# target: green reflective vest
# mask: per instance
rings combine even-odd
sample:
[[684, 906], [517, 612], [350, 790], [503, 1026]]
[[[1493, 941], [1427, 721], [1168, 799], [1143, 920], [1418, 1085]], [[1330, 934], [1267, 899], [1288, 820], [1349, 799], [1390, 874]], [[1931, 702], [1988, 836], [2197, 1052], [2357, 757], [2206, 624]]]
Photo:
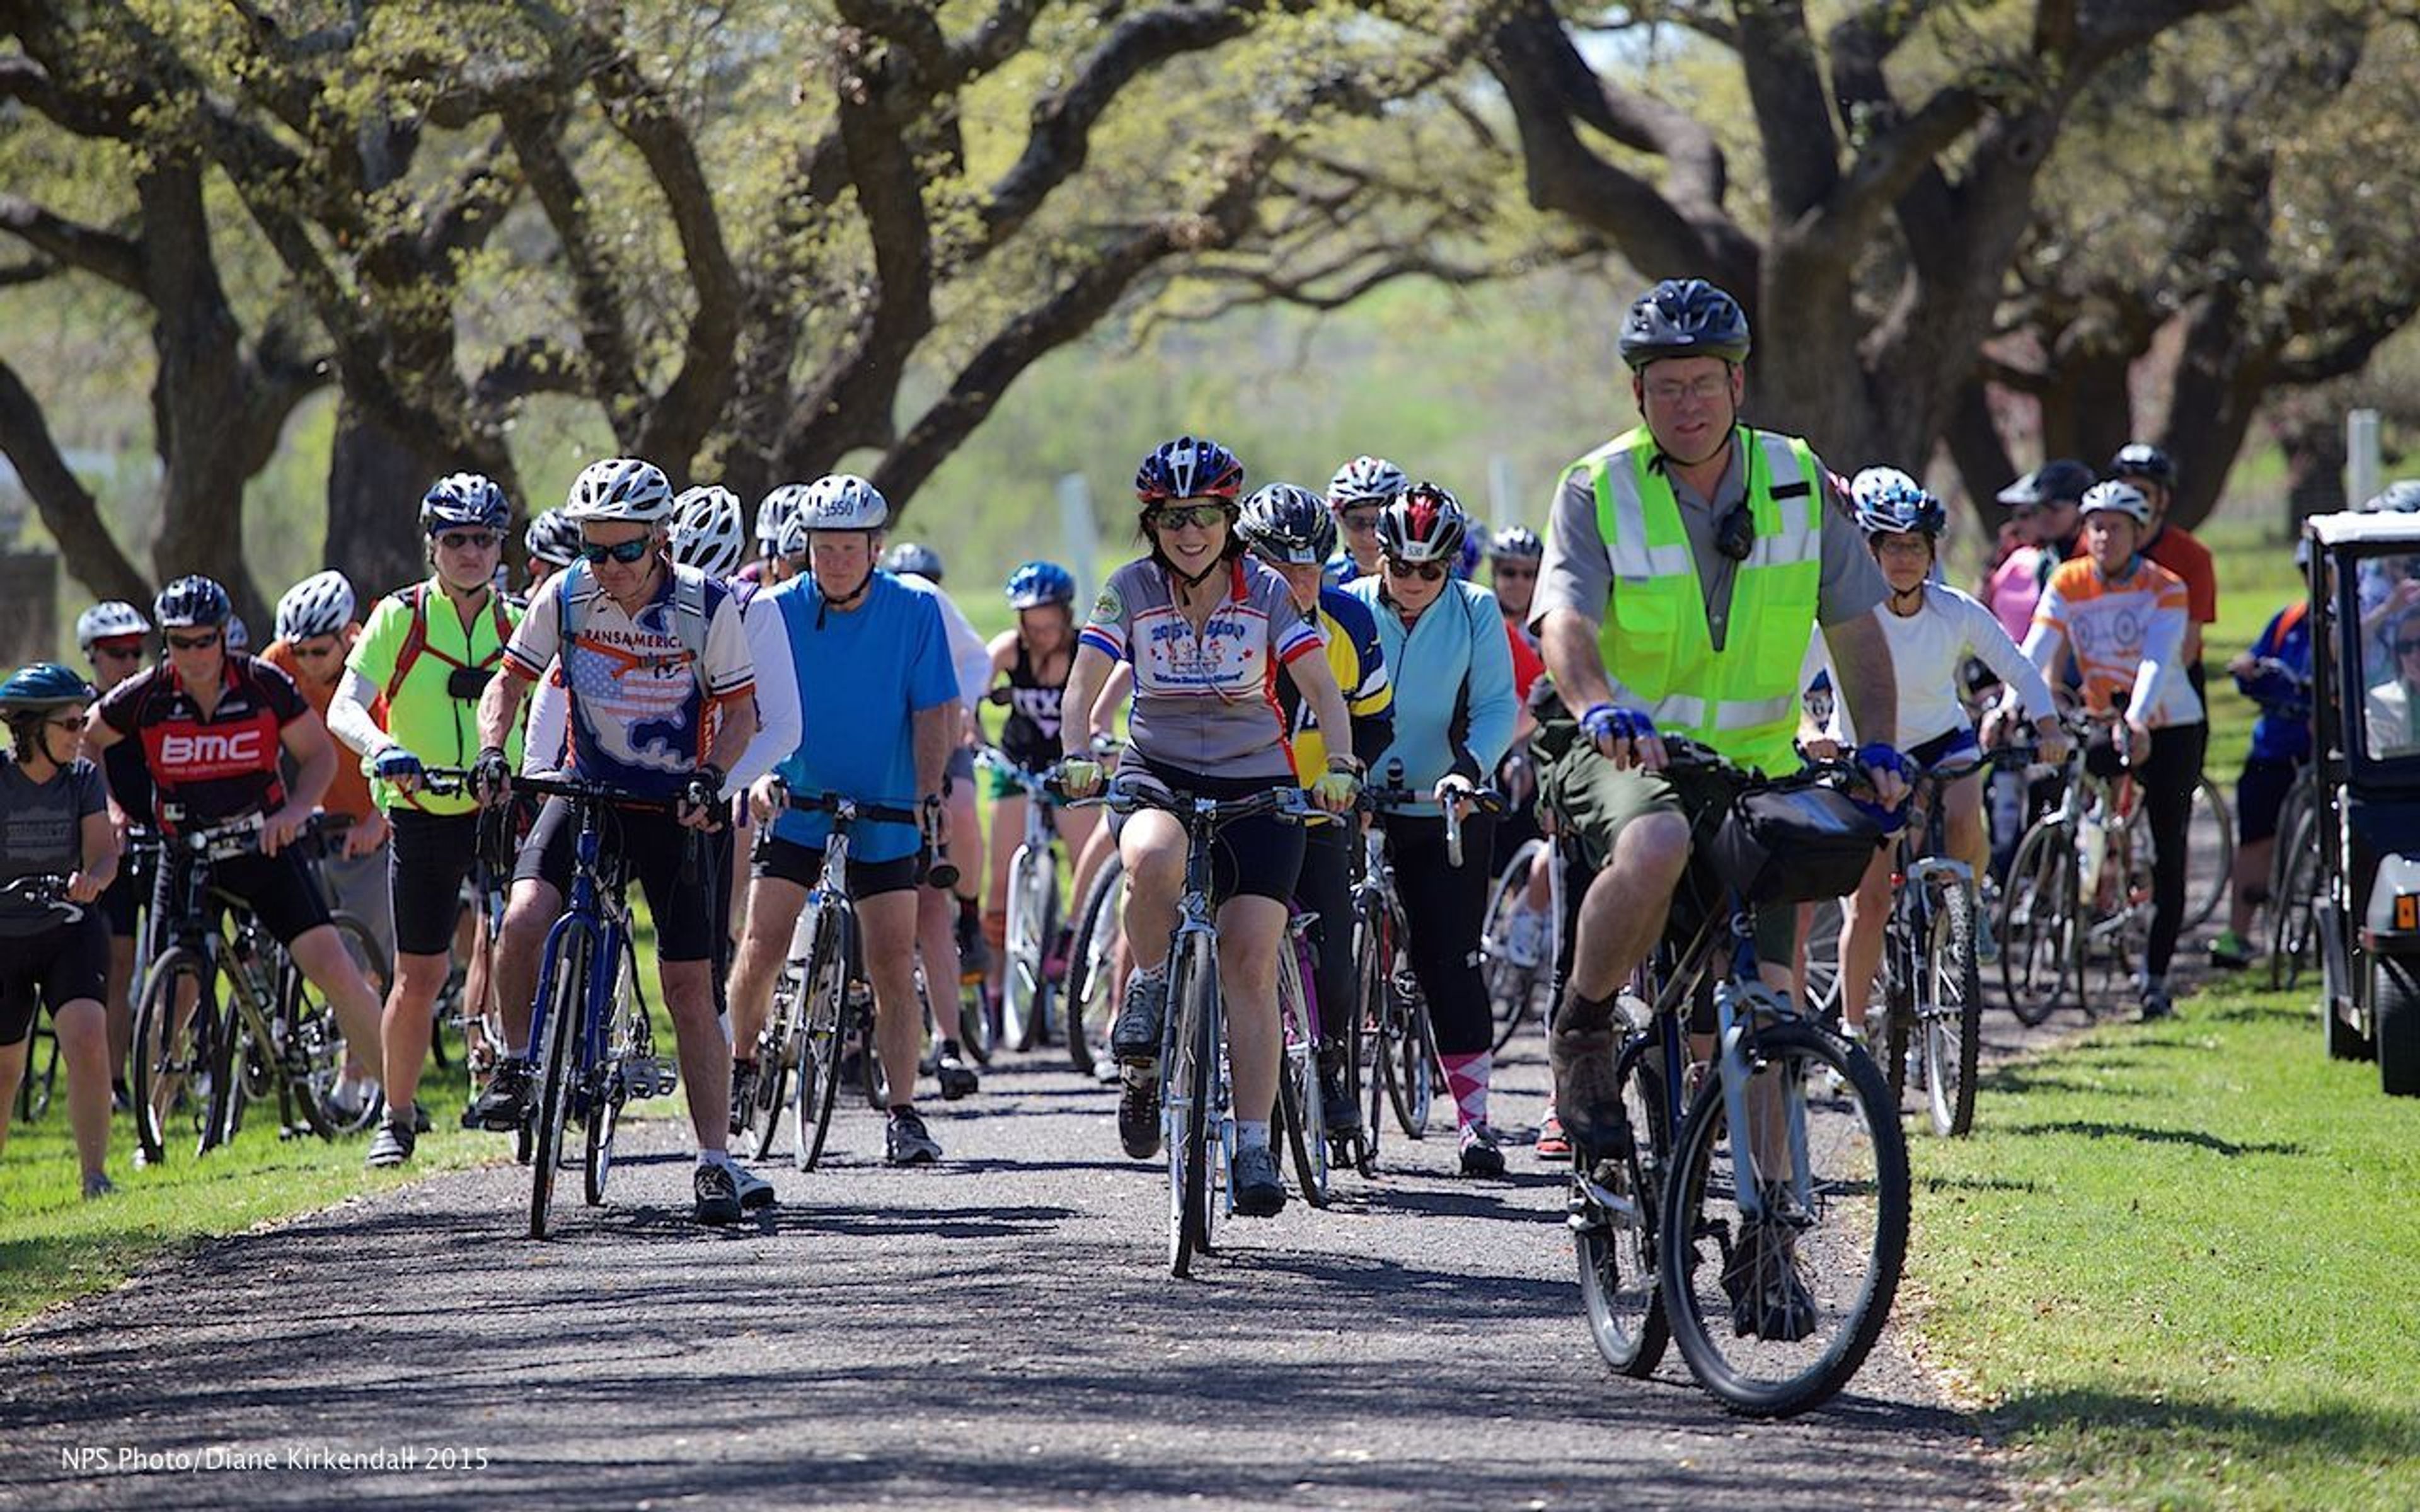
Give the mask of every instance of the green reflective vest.
[[1607, 672], [1642, 703], [1663, 731], [1695, 738], [1744, 764], [1784, 773], [1799, 766], [1792, 746], [1799, 723], [1799, 680], [1816, 622], [1821, 572], [1821, 466], [1804, 440], [1739, 426], [1734, 440], [1746, 471], [1746, 493], [1755, 527], [1754, 545], [1736, 573], [1724, 648], [1714, 649], [1702, 587], [1672, 486], [1662, 471], [1649, 467], [1658, 449], [1644, 426], [1617, 438], [1566, 471], [1587, 471], [1595, 501], [1597, 525], [1609, 559], [1614, 584], [1599, 643]]

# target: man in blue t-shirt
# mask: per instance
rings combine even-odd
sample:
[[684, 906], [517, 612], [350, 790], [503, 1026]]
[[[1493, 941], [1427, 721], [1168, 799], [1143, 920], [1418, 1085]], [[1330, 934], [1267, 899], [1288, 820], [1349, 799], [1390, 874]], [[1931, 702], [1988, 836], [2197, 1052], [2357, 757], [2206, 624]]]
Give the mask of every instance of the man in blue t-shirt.
[[[940, 793], [947, 759], [961, 729], [960, 688], [940, 611], [934, 600], [876, 567], [889, 512], [880, 493], [861, 478], [832, 474], [812, 485], [783, 528], [780, 554], [812, 561], [812, 577], [790, 579], [767, 595], [780, 609], [799, 686], [803, 737], [799, 748], [751, 789], [752, 809], [772, 830], [753, 863], [750, 908], [728, 989], [737, 1089], [751, 1089], [757, 1041], [768, 1013], [770, 993], [808, 892], [820, 878], [831, 819], [785, 808], [784, 792], [808, 799], [832, 793], [864, 804], [918, 810], [938, 836], [944, 827]], [[918, 863], [924, 838], [914, 824], [859, 822], [851, 829], [845, 887], [855, 905], [861, 954], [876, 996], [876, 1039], [890, 1095], [885, 1157], [894, 1165], [930, 1164], [941, 1153], [912, 1104], [923, 1026], [914, 980]]]
[[2208, 948], [2212, 964], [2240, 970], [2257, 954], [2247, 936], [2258, 904], [2265, 900], [2284, 801], [2309, 758], [2311, 744], [2311, 649], [2307, 602], [2296, 601], [2273, 616], [2251, 646], [2228, 666], [2241, 691], [2261, 707], [2237, 788], [2238, 846], [2232, 878], [2229, 924]]

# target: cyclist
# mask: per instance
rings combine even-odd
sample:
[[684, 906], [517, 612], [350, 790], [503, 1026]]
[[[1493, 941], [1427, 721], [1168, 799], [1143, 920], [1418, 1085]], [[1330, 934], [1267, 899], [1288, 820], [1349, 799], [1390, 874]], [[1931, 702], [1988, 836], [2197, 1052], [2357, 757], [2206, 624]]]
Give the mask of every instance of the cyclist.
[[104, 1164], [112, 1103], [108, 1029], [101, 996], [107, 986], [110, 935], [100, 900], [117, 869], [119, 846], [100, 768], [79, 755], [79, 734], [96, 692], [79, 674], [54, 663], [35, 663], [0, 681], [0, 717], [8, 724], [10, 750], [0, 756], [0, 886], [31, 877], [64, 877], [66, 900], [82, 911], [70, 921], [51, 905], [0, 891], [0, 1149], [5, 1149], [8, 1116], [23, 1075], [37, 1013], [47, 1005], [68, 1071], [70, 1117], [86, 1199], [113, 1191]]
[[[940, 788], [949, 753], [961, 738], [965, 708], [938, 599], [877, 567], [890, 506], [870, 482], [836, 473], [814, 482], [783, 527], [783, 556], [812, 559], [812, 573], [789, 579], [766, 596], [781, 613], [802, 713], [803, 740], [751, 791], [757, 820], [772, 826], [753, 863], [751, 905], [728, 989], [735, 1084], [752, 1088], [752, 1052], [769, 1011], [770, 993], [809, 891], [819, 880], [830, 826], [830, 816], [780, 807], [784, 791], [808, 796], [835, 792], [869, 805], [917, 809], [937, 836], [944, 831]], [[931, 1165], [942, 1152], [913, 1103], [923, 1030], [915, 985], [921, 826], [867, 821], [851, 833], [848, 875], [837, 880], [853, 901], [876, 1010], [876, 1044], [889, 1090], [884, 1156], [892, 1165]], [[956, 1005], [944, 982], [932, 982], [936, 1020]]]
[[[2044, 761], [2058, 761], [2065, 741], [2051, 689], [1984, 605], [1932, 578], [1947, 514], [1940, 501], [1900, 469], [1869, 466], [1856, 474], [1850, 486], [1856, 519], [1889, 590], [1882, 618], [1898, 690], [1896, 728], [1910, 763], [1919, 773], [1974, 758], [1979, 749], [1975, 728], [1958, 695], [1960, 671], [1969, 657], [1980, 658], [2011, 691], [1990, 722], [1992, 734], [2020, 708], [2034, 718]], [[1838, 961], [1844, 1024], [1851, 1036], [1862, 1042], [1874, 977], [1880, 962], [1897, 850], [1878, 850], [1856, 891], [1844, 901]], [[1979, 771], [1952, 781], [1939, 793], [1947, 854], [1983, 877], [1986, 859]]]
[[[1794, 769], [1803, 666], [1819, 625], [1866, 746], [1857, 754], [1884, 804], [1900, 801], [1905, 765], [1895, 748], [1897, 695], [1878, 609], [1887, 586], [1807, 443], [1739, 423], [1750, 328], [1735, 300], [1701, 279], [1659, 283], [1629, 309], [1617, 339], [1644, 423], [1568, 468], [1555, 501], [1535, 611], [1550, 675], [1579, 718], [1551, 720], [1539, 733], [1542, 797], [1594, 874], [1581, 898], [1571, 975], [1549, 1043], [1559, 1117], [1575, 1144], [1601, 1149], [1614, 1118], [1615, 996], [1657, 943], [1692, 848], [1693, 818], [1729, 795], [1717, 786], [1668, 778], [1663, 733], [1684, 733], [1743, 764], [1777, 772]], [[1786, 990], [1795, 954], [1796, 909], [1788, 903], [1758, 910], [1757, 951], [1765, 981]]]
[[[349, 1116], [376, 1093], [364, 1080], [379, 1045], [379, 999], [331, 919], [316, 881], [289, 846], [329, 785], [339, 759], [321, 718], [284, 672], [224, 644], [233, 607], [223, 586], [197, 575], [175, 580], [161, 591], [152, 609], [168, 650], [164, 661], [121, 683], [92, 708], [86, 721], [86, 745], [102, 752], [131, 738], [142, 749], [152, 784], [155, 822], [169, 835], [259, 815], [262, 825], [256, 853], [220, 859], [211, 868], [215, 887], [246, 903], [328, 1001], [346, 1038], [346, 1067], [330, 1101]], [[178, 887], [174, 866], [161, 867], [151, 907], [155, 922], [170, 919]], [[281, 754], [297, 765], [290, 787], [280, 774]]]
[[[139, 744], [122, 744], [103, 753], [102, 768], [120, 852], [120, 863], [99, 903], [110, 934], [107, 992], [103, 1000], [108, 1018], [109, 1061], [116, 1097], [122, 1105], [131, 1099], [123, 1078], [132, 1041], [132, 994], [138, 921], [147, 878], [126, 850], [130, 824], [147, 823], [152, 808], [148, 773]], [[142, 669], [153, 626], [136, 607], [121, 600], [101, 601], [79, 615], [75, 627], [80, 647], [90, 663], [94, 687], [103, 695]]]
[[524, 546], [528, 560], [528, 592], [534, 595], [553, 573], [568, 568], [579, 557], [581, 539], [579, 526], [560, 509], [547, 510], [531, 520], [524, 532]]
[[[1531, 702], [1544, 677], [1544, 667], [1528, 623], [1544, 542], [1526, 526], [1512, 526], [1492, 537], [1486, 550], [1491, 587], [1508, 632], [1518, 707], [1512, 748], [1497, 773], [1497, 785], [1508, 801], [1508, 810], [1496, 825], [1491, 869], [1499, 874], [1520, 846], [1541, 834], [1534, 816], [1534, 784], [1526, 757], [1526, 744], [1537, 726]], [[1550, 906], [1550, 872], [1545, 867], [1532, 869], [1528, 888], [1507, 925], [1506, 950], [1524, 968], [1535, 965], [1545, 933], [1545, 912]]]
[[[1374, 617], [1360, 598], [1326, 583], [1324, 567], [1338, 544], [1335, 517], [1317, 495], [1291, 484], [1274, 482], [1245, 501], [1235, 531], [1254, 556], [1284, 579], [1295, 609], [1314, 625], [1325, 648], [1326, 662], [1347, 704], [1352, 755], [1366, 770], [1393, 740], [1393, 689]], [[1331, 1134], [1349, 1136], [1360, 1129], [1360, 1111], [1343, 1078], [1349, 1015], [1355, 1011], [1353, 882], [1359, 861], [1357, 835], [1344, 825], [1326, 825], [1305, 832], [1302, 862], [1294, 895], [1302, 909], [1315, 914], [1313, 987], [1319, 1016], [1318, 1059], [1324, 1120]], [[1290, 679], [1280, 689], [1296, 778], [1308, 788], [1327, 772], [1326, 733]]]
[[[326, 723], [350, 651], [364, 628], [355, 618], [355, 594], [342, 573], [331, 570], [317, 574], [291, 587], [275, 607], [276, 636], [260, 658], [287, 674]], [[353, 823], [321, 864], [335, 904], [360, 918], [391, 959], [394, 949], [385, 846], [389, 828], [372, 798], [369, 783], [358, 764], [340, 756], [320, 807], [326, 813], [347, 815]]]
[[2038, 588], [2046, 588], [2050, 575], [2078, 549], [2081, 539], [2081, 499], [2095, 480], [2089, 467], [2072, 458], [2056, 458], [2014, 482], [1997, 494], [1997, 501], [2011, 508], [2033, 508], [2034, 539], [2041, 550], [2037, 562]]
[[[675, 495], [662, 471], [642, 459], [613, 458], [590, 464], [573, 482], [564, 511], [582, 531], [582, 562], [551, 580], [519, 623], [479, 705], [475, 795], [488, 806], [509, 795], [509, 733], [527, 690], [560, 658], [569, 697], [570, 768], [582, 779], [646, 797], [678, 800], [675, 815], [625, 810], [608, 832], [623, 864], [637, 874], [656, 926], [659, 982], [676, 1037], [679, 1070], [700, 1153], [693, 1180], [696, 1219], [708, 1225], [736, 1222], [743, 1207], [772, 1201], [770, 1186], [741, 1176], [727, 1155], [726, 1049], [712, 994], [712, 892], [681, 883], [688, 831], [712, 829], [725, 810], [724, 777], [756, 733], [752, 665], [738, 604], [723, 586], [669, 560], [668, 529]], [[487, 1128], [509, 1132], [525, 1121], [531, 1098], [530, 1031], [542, 952], [571, 880], [576, 826], [568, 802], [551, 798], [541, 810], [520, 852], [495, 958], [507, 1045], [473, 1113]]]
[[2180, 666], [2191, 603], [2184, 581], [2141, 555], [2136, 547], [2150, 525], [2150, 505], [2132, 484], [2113, 480], [2095, 485], [2083, 500], [2086, 556], [2060, 564], [2044, 594], [2024, 648], [2027, 656], [2055, 681], [2071, 658], [2079, 670], [2086, 710], [2112, 721], [2108, 746], [2096, 737], [2089, 761], [2129, 766], [2146, 803], [2155, 854], [2152, 921], [2138, 985], [2142, 1017], [2148, 1022], [2174, 1011], [2165, 976], [2180, 929], [2186, 884], [2185, 838], [2193, 792], [2199, 779], [2208, 730], [2202, 704]]
[[2207, 702], [2208, 697], [2203, 661], [2203, 626], [2216, 622], [2218, 594], [2212, 553], [2187, 530], [2168, 519], [2178, 478], [2176, 464], [2164, 450], [2149, 442], [2132, 441], [2118, 450], [2102, 476], [2133, 484], [2144, 496], [2151, 510], [2151, 523], [2137, 550], [2147, 559], [2167, 569], [2186, 583], [2189, 598], [2189, 616], [2182, 656], [2186, 674], [2196, 697]]
[[900, 542], [886, 551], [882, 567], [907, 586], [933, 595], [939, 609], [965, 710], [957, 738], [949, 752], [942, 785], [950, 848], [958, 874], [953, 888], [923, 883], [917, 887], [919, 956], [923, 961], [936, 1037], [936, 1080], [946, 1100], [961, 1099], [978, 1089], [978, 1076], [961, 1046], [961, 999], [953, 986], [988, 977], [994, 963], [982, 929], [983, 841], [975, 791], [974, 748], [982, 739], [977, 711], [991, 681], [990, 648], [940, 584], [944, 566], [937, 550], [919, 543]]
[[[1471, 810], [1471, 795], [1499, 764], [1512, 744], [1520, 707], [1510, 648], [1493, 594], [1447, 575], [1469, 535], [1468, 521], [1454, 495], [1434, 483], [1414, 484], [1383, 510], [1379, 523], [1381, 573], [1355, 583], [1349, 591], [1372, 609], [1396, 689], [1393, 740], [1378, 764], [1389, 775], [1400, 762], [1406, 784], [1430, 791], [1440, 812], [1388, 815], [1386, 827], [1405, 915], [1407, 954], [1431, 1011], [1440, 1064], [1456, 1108], [1460, 1171], [1468, 1176], [1501, 1177], [1506, 1165], [1487, 1116], [1494, 1026], [1489, 997], [1480, 969], [1494, 818]], [[1447, 855], [1444, 807], [1464, 816], [1466, 864], [1456, 868]]]
[[1344, 551], [1330, 559], [1330, 580], [1339, 585], [1376, 572], [1378, 552], [1376, 524], [1380, 510], [1403, 491], [1409, 482], [1400, 468], [1385, 458], [1364, 455], [1351, 459], [1337, 469], [1330, 481], [1326, 500], [1340, 527]]
[[[354, 642], [327, 717], [334, 735], [357, 755], [394, 837], [387, 865], [396, 970], [384, 1011], [383, 1045], [388, 1111], [365, 1156], [374, 1168], [398, 1165], [411, 1159], [423, 1117], [415, 1102], [423, 1064], [428, 1054], [434, 1004], [446, 980], [460, 914], [460, 888], [473, 869], [479, 828], [476, 801], [467, 794], [429, 792], [421, 781], [426, 765], [458, 768], [472, 764], [480, 749], [476, 709], [520, 617], [520, 609], [493, 585], [511, 510], [500, 487], [484, 475], [465, 472], [440, 478], [424, 493], [417, 509], [431, 577], [381, 597]], [[464, 980], [464, 1002], [486, 1002], [491, 965], [484, 917], [474, 928]], [[530, 526], [533, 539], [550, 519], [578, 529], [551, 512]], [[518, 748], [517, 730], [505, 743]]]
[[[1081, 638], [1066, 697], [1078, 707], [1092, 707], [1117, 660], [1132, 662], [1136, 693], [1121, 771], [1187, 795], [1223, 800], [1253, 795], [1296, 780], [1273, 686], [1282, 666], [1323, 729], [1349, 729], [1349, 715], [1311, 625], [1302, 619], [1283, 580], [1247, 557], [1236, 525], [1244, 467], [1218, 442], [1181, 436], [1146, 455], [1136, 477], [1140, 530], [1151, 554], [1118, 569], [1102, 588]], [[1252, 1217], [1281, 1211], [1286, 1193], [1268, 1137], [1281, 1048], [1275, 983], [1276, 961], [1303, 854], [1303, 829], [1270, 814], [1243, 820], [1222, 830], [1213, 859], [1213, 888], [1237, 1125], [1233, 1174], [1235, 1211]], [[1125, 1083], [1117, 1122], [1127, 1154], [1146, 1160], [1158, 1149], [1157, 1063], [1166, 1004], [1168, 958], [1187, 853], [1185, 827], [1171, 814], [1144, 810], [1125, 820], [1118, 838], [1127, 881], [1124, 933], [1135, 964], [1111, 1036]], [[1320, 807], [1340, 813], [1351, 806], [1364, 768], [1349, 751], [1331, 750], [1311, 791]], [[1063, 722], [1063, 785], [1073, 798], [1095, 792], [1104, 775], [1079, 733]]]
[[[1052, 562], [1032, 561], [1020, 564], [1008, 578], [1004, 594], [1017, 620], [1016, 627], [994, 638], [989, 646], [989, 678], [994, 699], [1004, 697], [1007, 708], [998, 742], [1000, 753], [1025, 772], [1040, 774], [1054, 765], [1060, 750], [1063, 693], [1076, 651], [1074, 615], [1075, 579], [1065, 567]], [[994, 773], [987, 785], [990, 802], [989, 875], [982, 930], [995, 955], [995, 980], [1006, 931], [1007, 889], [1017, 837], [1025, 831], [1027, 796], [1005, 774]], [[1098, 817], [1091, 810], [1060, 808], [1053, 819], [1070, 857], [1082, 856]], [[1063, 969], [1069, 926], [1063, 922], [1058, 936], [1048, 943], [1045, 975], [1054, 979]]]
[[800, 484], [783, 484], [768, 491], [760, 502], [754, 525], [758, 556], [753, 565], [759, 586], [769, 588], [803, 571], [804, 564], [784, 556], [781, 548], [786, 521], [794, 514], [807, 487]]
[[2004, 550], [1980, 580], [1978, 596], [1991, 609], [2012, 641], [2021, 640], [2030, 626], [2031, 615], [2042, 587], [2041, 562], [2043, 552], [2038, 537], [2043, 506], [2026, 498], [2010, 503], [2002, 530]]
[[2229, 970], [2243, 968], [2257, 952], [2246, 937], [2257, 907], [2265, 901], [2284, 801], [2311, 756], [2311, 631], [2307, 599], [2296, 599], [2271, 618], [2252, 645], [2230, 661], [2227, 668], [2239, 690], [2260, 707], [2236, 789], [2239, 841], [2233, 874], [2228, 925], [2208, 948], [2211, 964]]

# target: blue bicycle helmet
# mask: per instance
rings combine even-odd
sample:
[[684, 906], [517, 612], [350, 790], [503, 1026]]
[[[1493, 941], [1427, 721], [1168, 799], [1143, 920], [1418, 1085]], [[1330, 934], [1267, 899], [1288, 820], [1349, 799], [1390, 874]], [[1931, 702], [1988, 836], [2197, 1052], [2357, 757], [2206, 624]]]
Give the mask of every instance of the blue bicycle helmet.
[[424, 533], [433, 535], [449, 530], [484, 529], [502, 532], [509, 524], [510, 509], [502, 489], [487, 476], [473, 472], [458, 472], [437, 480], [427, 491], [420, 504], [419, 518]]
[[1937, 538], [1947, 528], [1947, 512], [1939, 500], [1900, 469], [1877, 466], [1861, 470], [1851, 483], [1850, 491], [1857, 524], [1868, 537], [1883, 533], [1917, 532]]
[[1013, 572], [1006, 584], [1006, 595], [1013, 609], [1020, 610], [1050, 604], [1072, 604], [1076, 594], [1076, 584], [1072, 574], [1064, 567], [1047, 561], [1032, 561], [1022, 564]]
[[82, 675], [58, 663], [38, 662], [20, 668], [0, 684], [0, 712], [9, 716], [44, 712], [70, 705], [95, 702], [99, 694]]

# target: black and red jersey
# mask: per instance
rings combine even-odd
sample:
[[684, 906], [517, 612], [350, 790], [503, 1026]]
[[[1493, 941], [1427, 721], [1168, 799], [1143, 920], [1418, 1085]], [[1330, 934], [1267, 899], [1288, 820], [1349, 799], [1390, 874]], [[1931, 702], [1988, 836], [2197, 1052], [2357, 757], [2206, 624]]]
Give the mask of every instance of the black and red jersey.
[[154, 786], [154, 815], [165, 831], [202, 826], [276, 809], [287, 800], [279, 764], [283, 728], [311, 710], [296, 685], [278, 669], [242, 654], [227, 654], [222, 672], [222, 690], [216, 706], [207, 718], [170, 664], [164, 662], [130, 678], [103, 697], [99, 706], [101, 720], [138, 745]]

